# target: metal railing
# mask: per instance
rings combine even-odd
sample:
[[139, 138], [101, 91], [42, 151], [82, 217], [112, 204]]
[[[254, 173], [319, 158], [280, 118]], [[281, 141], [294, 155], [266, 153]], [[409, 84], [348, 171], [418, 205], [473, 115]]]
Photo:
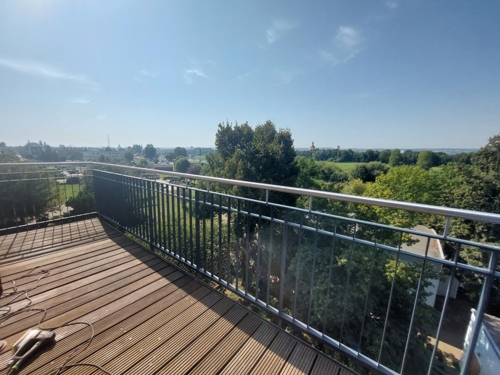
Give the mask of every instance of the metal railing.
[[[500, 221], [500, 215], [495, 214], [353, 196], [279, 186], [154, 170], [154, 174], [184, 177], [185, 182], [154, 181], [124, 174], [126, 172], [153, 172], [149, 169], [100, 163], [84, 163], [88, 166], [105, 168], [109, 171], [92, 170], [92, 186], [97, 211], [100, 216], [147, 242], [151, 247], [167, 254], [275, 316], [295, 330], [301, 331], [370, 369], [383, 374], [402, 374], [439, 373], [439, 340], [444, 328], [445, 319], [454, 314], [449, 308], [454, 278], [474, 278], [481, 287], [476, 308], [479, 328], [494, 283], [498, 281], [498, 246], [450, 237], [450, 230], [457, 219], [480, 221], [497, 225]], [[372, 206], [418, 214], [439, 215], [442, 219], [443, 234], [397, 227], [361, 219], [360, 209]], [[270, 192], [300, 195], [303, 208], [273, 203]], [[446, 277], [449, 281], [440, 300], [443, 307], [435, 309], [428, 301], [436, 298], [437, 286]], [[483, 264], [466, 264], [462, 258], [464, 252], [476, 251], [482, 255]], [[236, 196], [220, 186], [236, 186], [248, 189], [248, 196]], [[461, 372], [465, 373], [471, 362], [473, 349], [465, 352]], [[433, 253], [438, 244], [447, 251], [446, 259]], [[475, 347], [479, 329], [475, 329], [470, 338], [470, 347]], [[29, 166], [60, 165], [65, 163], [30, 163]], [[196, 187], [190, 186], [189, 179], [204, 182]], [[430, 345], [429, 337], [435, 338], [435, 345]]]
[[0, 233], [9, 230], [27, 228], [33, 225], [41, 225], [56, 221], [89, 214], [95, 212], [92, 194], [92, 177], [87, 168], [79, 167], [70, 169], [53, 166], [49, 169], [33, 166], [29, 167], [17, 162], [15, 166], [0, 165]]

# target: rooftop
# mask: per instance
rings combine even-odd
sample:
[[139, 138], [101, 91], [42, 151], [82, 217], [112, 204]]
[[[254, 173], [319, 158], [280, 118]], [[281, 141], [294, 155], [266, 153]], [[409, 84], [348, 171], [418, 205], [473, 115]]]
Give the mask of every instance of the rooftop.
[[[30, 308], [47, 309], [47, 317], [40, 327], [59, 326], [72, 322], [91, 323], [95, 334], [88, 348], [76, 356], [70, 363], [82, 362], [100, 365], [112, 374], [151, 374], [155, 373], [182, 374], [244, 374], [327, 374], [344, 375], [354, 373], [260, 317], [161, 257], [143, 248], [120, 232], [96, 218], [86, 220], [6, 235], [0, 237], [0, 262], [4, 292], [9, 294], [12, 280], [21, 289], [37, 287], [29, 293], [32, 303]], [[75, 348], [88, 342], [91, 336], [90, 329], [84, 325], [74, 325], [56, 329], [56, 344], [39, 355], [19, 373], [44, 374], [61, 366]], [[8, 351], [0, 354], [0, 372], [5, 374], [7, 363], [12, 355], [10, 349], [26, 330], [36, 326], [42, 312], [26, 311], [4, 320], [0, 327], [0, 335], [7, 343]], [[70, 369], [68, 373], [77, 374], [92, 373], [95, 369], [83, 366]], [[26, 300], [21, 299], [11, 305], [11, 313], [26, 306]], [[51, 271], [36, 285], [41, 269]], [[28, 277], [27, 272], [38, 266]]]

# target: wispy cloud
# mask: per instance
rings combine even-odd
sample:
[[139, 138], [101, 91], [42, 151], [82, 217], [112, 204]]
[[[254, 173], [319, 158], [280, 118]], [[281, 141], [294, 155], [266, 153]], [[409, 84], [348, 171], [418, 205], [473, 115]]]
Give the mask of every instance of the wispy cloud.
[[156, 72], [153, 72], [145, 70], [140, 70], [139, 73], [140, 75], [145, 76], [151, 77], [155, 78], [159, 76], [158, 75]]
[[185, 72], [184, 77], [186, 85], [187, 84], [192, 84], [195, 82], [195, 78], [197, 77], [208, 78], [204, 73], [202, 70], [195, 68], [193, 69], [186, 69]]
[[274, 19], [271, 25], [266, 31], [266, 35], [268, 44], [274, 43], [286, 35], [286, 34], [298, 25], [294, 23], [283, 19]]
[[242, 74], [237, 76], [238, 81], [239, 80], [243, 80], [248, 78], [253, 74], [249, 72]]
[[74, 98], [72, 101], [72, 103], [79, 104], [86, 104], [90, 102], [90, 100], [83, 98]]
[[363, 48], [364, 38], [361, 30], [347, 26], [342, 26], [338, 28], [332, 44], [328, 48], [322, 49], [319, 52], [320, 57], [325, 61], [334, 65], [347, 62], [353, 58], [362, 51]]
[[274, 72], [274, 76], [276, 80], [278, 85], [287, 85], [291, 83], [296, 77], [299, 73], [299, 71], [297, 70], [277, 70]]
[[385, 5], [389, 8], [393, 9], [397, 8], [399, 4], [397, 0], [386, 0]]
[[91, 88], [97, 88], [98, 84], [92, 81], [86, 75], [68, 73], [53, 67], [37, 62], [32, 62], [15, 60], [0, 58], [0, 67], [10, 69], [21, 73], [43, 78], [64, 80], [79, 84]]

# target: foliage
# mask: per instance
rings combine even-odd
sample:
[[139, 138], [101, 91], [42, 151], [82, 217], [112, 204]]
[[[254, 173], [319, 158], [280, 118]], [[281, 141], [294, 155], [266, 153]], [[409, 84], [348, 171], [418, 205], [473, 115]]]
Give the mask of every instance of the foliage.
[[142, 149], [142, 145], [134, 144], [132, 147], [132, 151], [134, 154], [138, 153], [142, 153], [143, 147]]
[[398, 166], [402, 164], [403, 162], [403, 157], [400, 150], [398, 149], [393, 149], [390, 155], [388, 164], [392, 167]]
[[152, 144], [148, 144], [144, 149], [144, 154], [146, 158], [151, 160], [152, 159], [156, 156], [156, 149]]
[[94, 195], [91, 191], [87, 190], [82, 190], [74, 197], [69, 198], [65, 203], [66, 207], [71, 207], [70, 215], [79, 215], [95, 211], [95, 202]]
[[[226, 123], [219, 124], [216, 136], [216, 152], [207, 156], [209, 174], [214, 176], [227, 178], [288, 186], [295, 186], [299, 173], [299, 169], [295, 160], [296, 155], [290, 130], [286, 129], [276, 130], [275, 124], [268, 120], [265, 124], [259, 125], [253, 130], [247, 123], [241, 125]], [[296, 197], [288, 194], [274, 192], [270, 192], [270, 201], [294, 206]], [[230, 191], [235, 194], [250, 197], [264, 199], [264, 191], [257, 191], [233, 186]]]
[[186, 173], [190, 174], [199, 175], [201, 171], [200, 167], [199, 166], [195, 164], [191, 164], [187, 170], [186, 169]]
[[138, 167], [146, 168], [148, 167], [148, 163], [146, 159], [140, 159], [137, 164]]
[[126, 152], [125, 150], [124, 156], [125, 160], [130, 163], [131, 162], [133, 161], [134, 157], [134, 153], [132, 151], [128, 150]]
[[479, 167], [481, 171], [487, 174], [493, 175], [497, 180], [500, 179], [500, 134], [490, 137], [488, 144], [483, 147], [474, 155], [473, 159], [473, 163]]
[[176, 158], [174, 164], [174, 171], [176, 172], [185, 173], [191, 165], [187, 158], [180, 156]]
[[434, 164], [433, 152], [428, 150], [424, 150], [426, 151], [423, 151], [418, 154], [417, 165], [422, 168], [428, 170], [435, 165]]
[[[57, 200], [57, 192], [54, 181], [48, 181], [45, 174], [33, 168], [25, 168], [21, 170], [17, 168], [10, 168], [2, 171], [11, 173], [1, 175], [0, 192], [0, 228], [4, 228], [13, 226], [26, 224], [34, 220], [39, 221], [47, 219], [47, 213], [55, 209]], [[25, 173], [29, 173], [29, 180], [26, 176]]]

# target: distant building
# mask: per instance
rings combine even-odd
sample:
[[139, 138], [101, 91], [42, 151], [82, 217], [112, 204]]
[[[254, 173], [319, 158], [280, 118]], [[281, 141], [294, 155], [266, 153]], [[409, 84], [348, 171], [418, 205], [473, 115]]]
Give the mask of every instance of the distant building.
[[83, 152], [83, 161], [92, 161], [97, 159], [101, 156], [108, 158], [112, 160], [124, 160], [124, 154], [123, 149], [119, 150], [111, 149], [112, 150], [100, 149], [87, 149], [89, 150]]
[[0, 142], [0, 154], [4, 155], [7, 149], [7, 147], [5, 143], [6, 142]]
[[313, 141], [309, 149], [310, 151], [314, 151], [316, 148], [314, 144], [314, 143]]

